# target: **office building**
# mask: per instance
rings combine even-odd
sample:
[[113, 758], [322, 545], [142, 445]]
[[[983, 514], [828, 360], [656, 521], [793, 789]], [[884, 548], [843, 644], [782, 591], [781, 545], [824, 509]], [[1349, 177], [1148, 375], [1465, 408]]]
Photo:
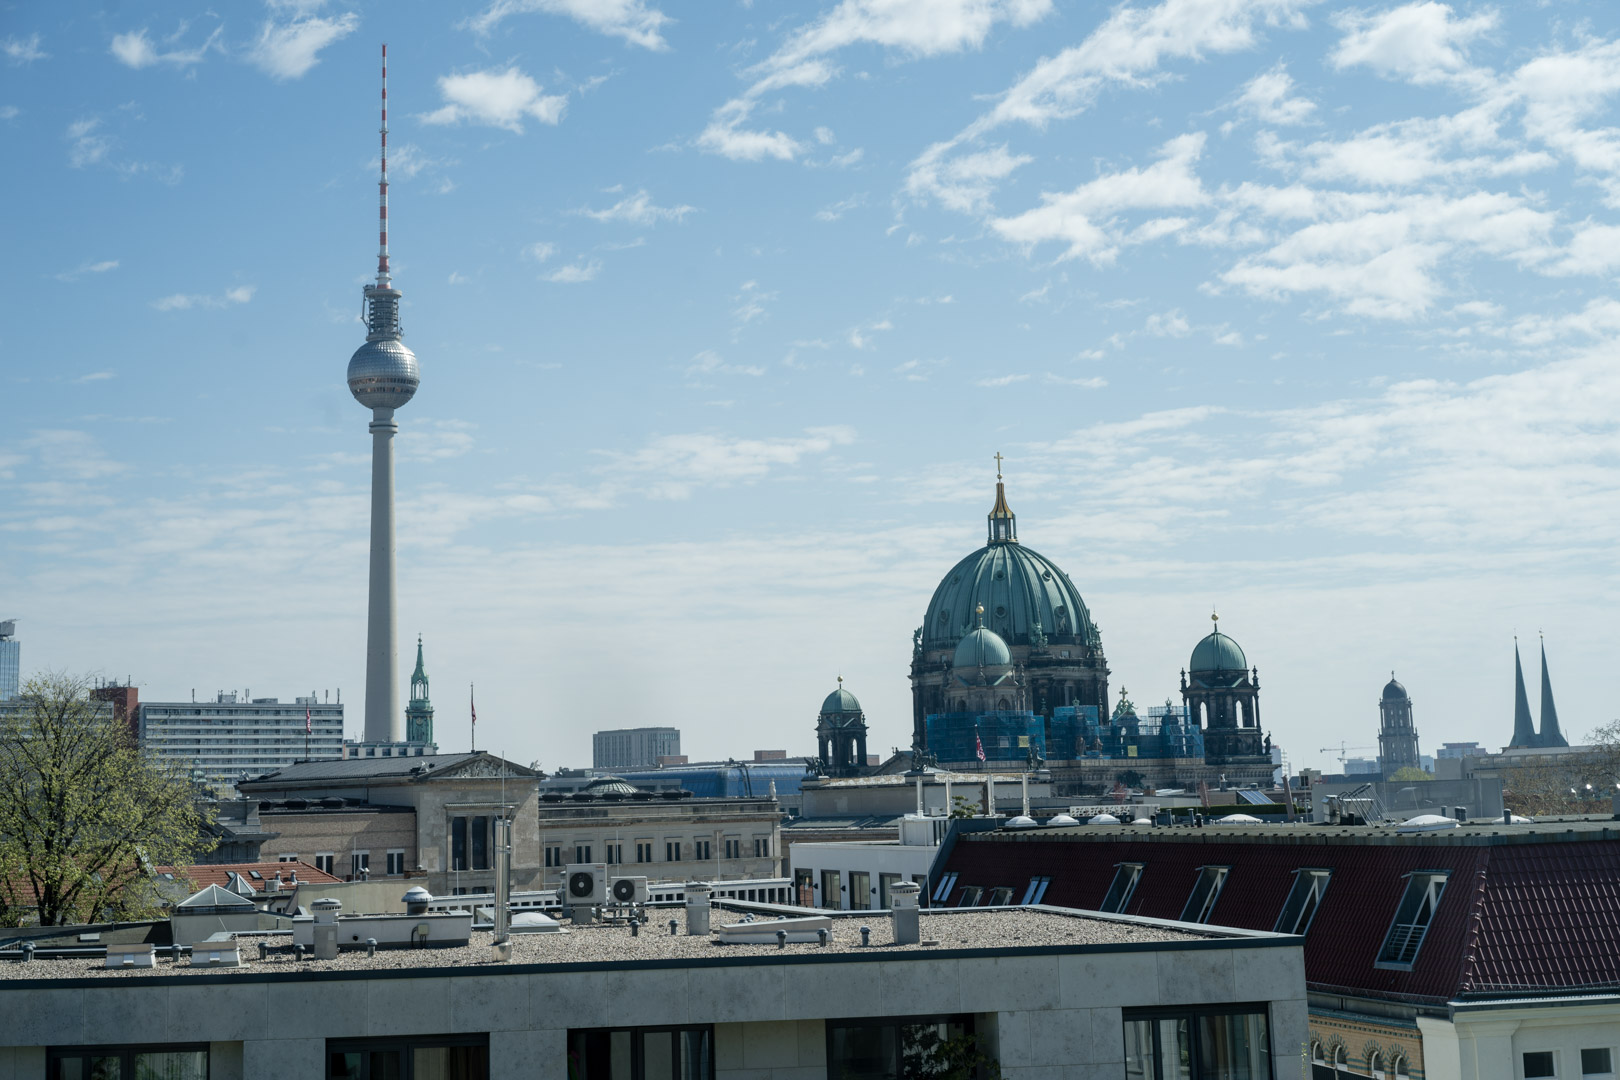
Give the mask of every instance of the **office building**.
[[0, 701], [10, 700], [18, 696], [21, 684], [20, 673], [20, 644], [15, 637], [15, 620], [0, 621]]
[[248, 699], [234, 692], [219, 692], [211, 702], [146, 702], [138, 704], [140, 746], [185, 769], [212, 787], [226, 790], [241, 780], [279, 769], [296, 761], [341, 758], [343, 754], [343, 705], [321, 702], [313, 695], [297, 697], [289, 704], [272, 697]]
[[601, 770], [618, 770], [657, 767], [661, 759], [681, 756], [679, 730], [672, 727], [644, 727], [598, 731], [593, 736], [593, 768]]

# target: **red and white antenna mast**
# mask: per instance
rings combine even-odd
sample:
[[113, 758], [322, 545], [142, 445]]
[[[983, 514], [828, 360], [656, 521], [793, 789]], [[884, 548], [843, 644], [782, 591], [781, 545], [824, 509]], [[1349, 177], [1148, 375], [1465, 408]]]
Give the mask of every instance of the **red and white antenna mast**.
[[387, 47], [385, 42], [382, 47], [381, 130], [381, 168], [379, 184], [379, 246], [377, 283], [380, 288], [389, 288], [391, 283], [388, 248], [388, 211], [387, 144], [388, 125], [387, 76]]

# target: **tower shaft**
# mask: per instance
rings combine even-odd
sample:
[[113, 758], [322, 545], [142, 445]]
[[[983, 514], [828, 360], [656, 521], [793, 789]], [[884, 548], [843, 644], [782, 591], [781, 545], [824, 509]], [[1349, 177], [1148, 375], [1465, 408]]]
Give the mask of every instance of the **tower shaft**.
[[391, 408], [376, 408], [370, 428], [373, 440], [369, 599], [367, 637], [367, 666], [364, 731], [366, 742], [400, 742], [401, 732], [395, 615], [396, 603], [396, 581], [393, 438], [398, 429]]

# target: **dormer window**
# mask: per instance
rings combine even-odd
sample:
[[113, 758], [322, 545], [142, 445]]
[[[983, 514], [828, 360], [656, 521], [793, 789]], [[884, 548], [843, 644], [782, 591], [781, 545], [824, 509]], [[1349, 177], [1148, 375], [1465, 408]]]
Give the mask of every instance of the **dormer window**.
[[1375, 967], [1411, 970], [1446, 885], [1448, 874], [1444, 872], [1415, 872], [1409, 876], [1406, 890], [1379, 954]]
[[1230, 869], [1224, 866], [1207, 866], [1200, 869], [1198, 878], [1181, 915], [1182, 922], [1208, 923]]
[[1302, 935], [1306, 933], [1320, 904], [1332, 872], [1324, 869], [1302, 869], [1297, 871], [1294, 884], [1280, 914], [1274, 929], [1275, 933]]

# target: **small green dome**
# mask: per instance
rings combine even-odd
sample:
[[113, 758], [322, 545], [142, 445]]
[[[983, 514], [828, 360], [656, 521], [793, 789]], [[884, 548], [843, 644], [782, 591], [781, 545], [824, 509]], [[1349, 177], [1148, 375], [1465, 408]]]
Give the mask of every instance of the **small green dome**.
[[860, 714], [862, 710], [857, 698], [841, 686], [825, 698], [821, 710], [821, 714]]
[[1248, 666], [1244, 652], [1234, 640], [1216, 630], [1200, 641], [1193, 651], [1189, 667], [1191, 672], [1226, 671], [1246, 671]]
[[1005, 668], [1011, 665], [1010, 651], [1004, 640], [994, 632], [981, 626], [965, 635], [955, 648], [952, 666], [959, 672], [971, 671], [980, 668]]
[[1394, 678], [1392, 672], [1392, 678], [1386, 685], [1382, 694], [1382, 700], [1389, 701], [1406, 700], [1409, 696], [1403, 685]]

